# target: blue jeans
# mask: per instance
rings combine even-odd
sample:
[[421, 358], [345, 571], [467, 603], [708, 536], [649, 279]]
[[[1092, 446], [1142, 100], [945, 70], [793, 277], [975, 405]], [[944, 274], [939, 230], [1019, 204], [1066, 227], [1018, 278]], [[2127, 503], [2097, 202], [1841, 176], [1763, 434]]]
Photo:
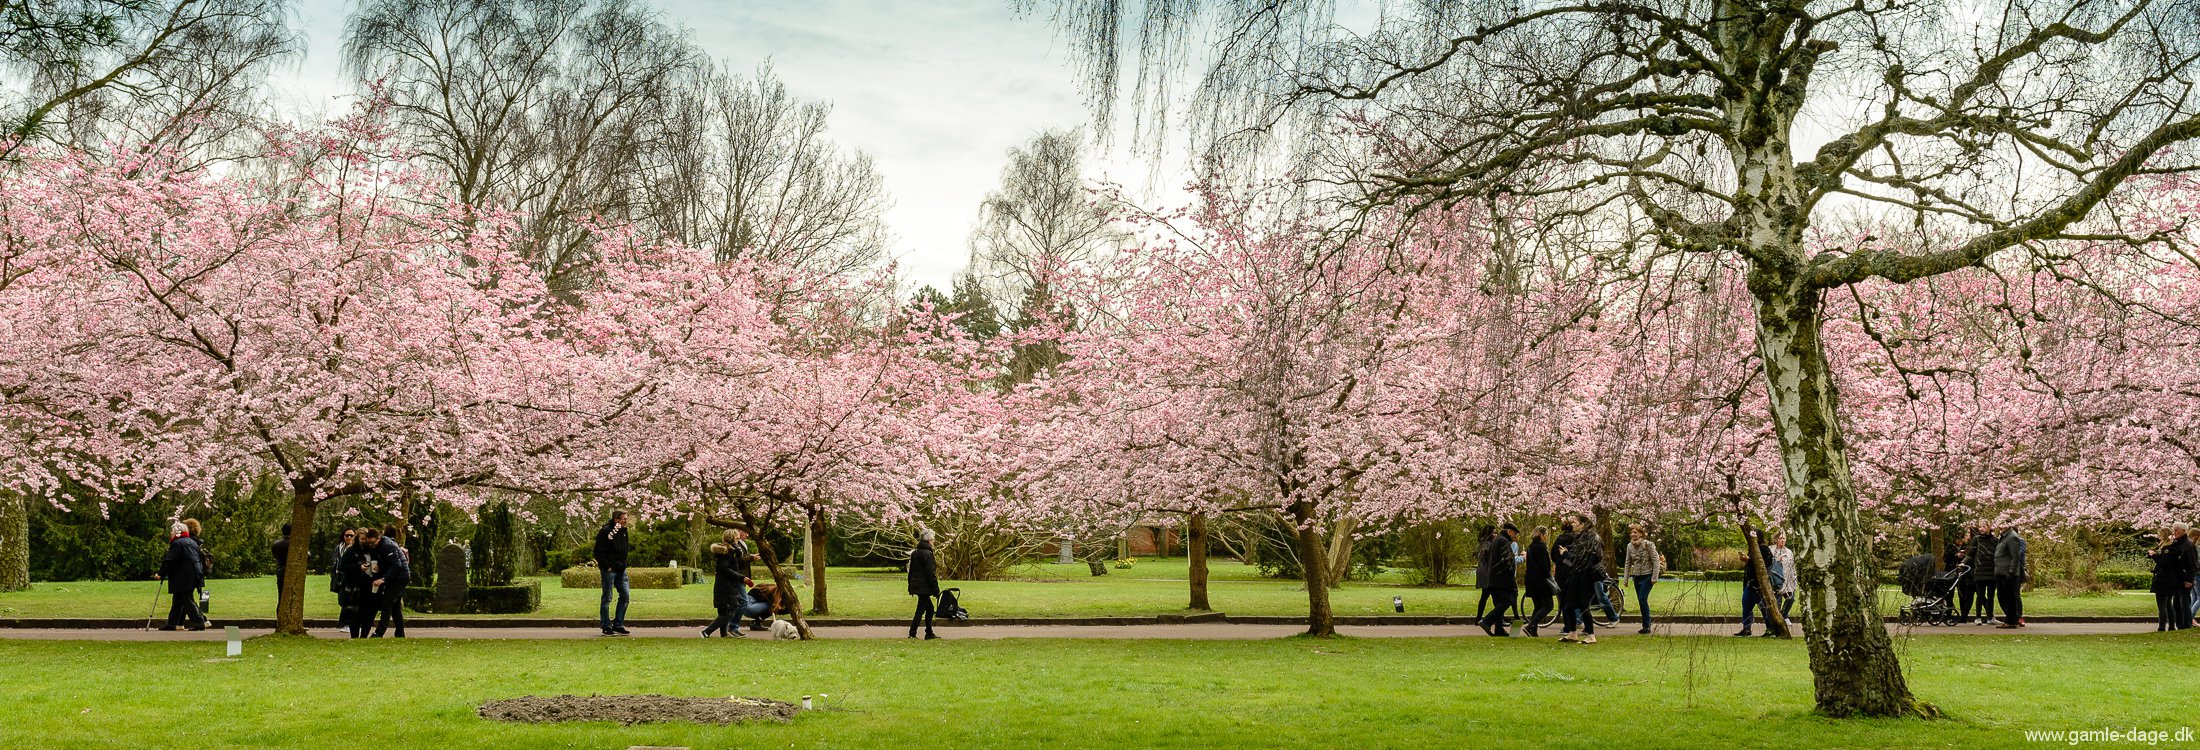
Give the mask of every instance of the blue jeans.
[[2187, 590], [2186, 594], [2191, 603], [2191, 616], [2195, 619], [2200, 619], [2200, 574], [2196, 574], [2193, 588]]
[[1761, 606], [1764, 610], [1765, 617], [1769, 626], [1772, 602], [1766, 600], [1754, 585], [1744, 587], [1742, 606], [1742, 632], [1752, 632], [1755, 616]]
[[[601, 583], [600, 620], [601, 628], [607, 630], [617, 627], [622, 627], [629, 603], [630, 587], [627, 569], [605, 570], [600, 572]], [[614, 589], [617, 595], [617, 609], [615, 618], [611, 607]]]
[[1648, 596], [1657, 579], [1649, 575], [1636, 575], [1630, 577], [1634, 585], [1642, 621], [1642, 627], [1646, 629], [1651, 627], [1651, 613], [1648, 603]]
[[1602, 581], [1594, 584], [1594, 591], [1596, 595], [1595, 606], [1603, 610], [1607, 620], [1616, 620], [1618, 616], [1617, 610], [1611, 601], [1609, 593]]

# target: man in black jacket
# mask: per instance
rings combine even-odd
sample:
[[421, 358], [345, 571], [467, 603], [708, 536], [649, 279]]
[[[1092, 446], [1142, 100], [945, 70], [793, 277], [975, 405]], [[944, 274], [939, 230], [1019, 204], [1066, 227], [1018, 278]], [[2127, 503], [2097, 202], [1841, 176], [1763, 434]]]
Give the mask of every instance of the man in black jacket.
[[920, 530], [918, 543], [911, 553], [907, 569], [908, 592], [917, 598], [916, 608], [910, 624], [909, 638], [917, 638], [919, 623], [923, 625], [923, 638], [927, 640], [939, 638], [933, 631], [934, 597], [939, 594], [939, 589], [933, 545], [934, 534], [929, 530]]
[[2200, 594], [2194, 590], [2195, 571], [2200, 571], [2200, 546], [2196, 546], [2190, 529], [2185, 523], [2178, 523], [2171, 528], [2177, 539], [2170, 545], [2170, 551], [2180, 569], [2178, 585], [2174, 588], [2172, 605], [2175, 609], [2172, 618], [2176, 623], [2176, 629], [2190, 629], [2193, 625], [2193, 597]]
[[287, 565], [288, 539], [292, 526], [286, 523], [282, 525], [279, 537], [270, 545], [271, 555], [274, 561], [278, 598], [287, 579], [288, 569]]
[[204, 557], [196, 540], [192, 538], [187, 527], [180, 521], [171, 525], [171, 535], [169, 547], [162, 560], [156, 579], [165, 580], [171, 595], [171, 608], [166, 623], [160, 630], [173, 632], [181, 626], [193, 631], [204, 631], [209, 623], [198, 608], [194, 596], [195, 591], [204, 585]]
[[2004, 616], [2004, 622], [1997, 627], [2005, 629], [2026, 627], [2023, 616], [2022, 587], [2028, 580], [2028, 565], [2027, 542], [2012, 525], [2001, 528], [1994, 555], [1995, 578], [1998, 589], [1997, 594]]
[[1496, 602], [1496, 608], [1478, 622], [1487, 636], [1509, 637], [1510, 612], [1517, 603], [1518, 595], [1516, 568], [1521, 558], [1516, 538], [1518, 530], [1514, 524], [1507, 522], [1501, 527], [1495, 540], [1487, 547], [1479, 565], [1478, 578], [1484, 579], [1489, 597]]
[[370, 528], [366, 531], [370, 552], [376, 563], [379, 577], [371, 581], [370, 590], [381, 597], [376, 601], [378, 618], [372, 637], [383, 637], [394, 624], [396, 638], [404, 638], [403, 593], [409, 582], [409, 563], [401, 547], [393, 537], [381, 530]]
[[[629, 636], [629, 631], [623, 625], [629, 603], [628, 559], [631, 544], [626, 511], [615, 510], [606, 524], [599, 531], [594, 540], [594, 554], [600, 574], [601, 595], [599, 621], [604, 636]], [[616, 591], [617, 606], [615, 617], [611, 605]]]

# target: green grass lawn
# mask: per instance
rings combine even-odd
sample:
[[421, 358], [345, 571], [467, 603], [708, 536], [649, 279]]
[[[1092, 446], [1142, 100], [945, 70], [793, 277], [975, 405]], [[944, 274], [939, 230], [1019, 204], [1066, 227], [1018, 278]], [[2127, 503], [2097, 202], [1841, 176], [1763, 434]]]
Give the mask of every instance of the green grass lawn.
[[[955, 582], [974, 618], [1146, 615], [1183, 613], [1187, 602], [1187, 563], [1176, 558], [1140, 561], [1132, 568], [1093, 578], [1082, 565], [1030, 565], [1012, 571], [1017, 580]], [[0, 617], [142, 618], [153, 599], [153, 582], [42, 582], [29, 591], [0, 594]], [[1350, 582], [1331, 594], [1337, 613], [1344, 615], [1391, 614], [1393, 596], [1403, 596], [1409, 614], [1474, 614], [1480, 591], [1469, 587], [1421, 588], [1408, 585], [1396, 572], [1370, 582]], [[1220, 560], [1211, 567], [1210, 597], [1213, 608], [1234, 615], [1303, 615], [1306, 594], [1296, 581], [1261, 578], [1253, 567]], [[836, 567], [827, 573], [833, 615], [847, 617], [901, 617], [911, 608], [901, 572]], [[1739, 615], [1739, 583], [1667, 581], [1653, 589], [1652, 613]], [[2071, 598], [2037, 590], [2025, 597], [2028, 615], [2154, 615], [2153, 597], [2145, 592]], [[700, 585], [674, 590], [634, 590], [630, 618], [709, 618], [710, 586]], [[274, 578], [216, 580], [211, 583], [215, 618], [273, 615]], [[543, 617], [595, 617], [600, 593], [595, 589], [561, 589], [556, 578], [543, 578]], [[338, 610], [322, 576], [309, 581], [308, 617], [335, 618]], [[1889, 587], [1881, 599], [1890, 614], [1908, 599]], [[806, 602], [810, 589], [799, 587]]]
[[[2022, 745], [2024, 729], [2116, 728], [2170, 729], [2195, 725], [2187, 671], [2200, 634], [2119, 636], [1925, 636], [1901, 641], [1915, 691], [1947, 713], [1939, 720], [1827, 720], [1810, 714], [1810, 678], [1800, 644], [1729, 638], [1618, 638], [1590, 647], [1517, 639], [1290, 639], [1234, 642], [1069, 640], [732, 642], [641, 639], [554, 641], [324, 641], [289, 638], [254, 640], [240, 661], [220, 661], [218, 643], [0, 642], [0, 746], [88, 748], [621, 748], [636, 744], [723, 748], [1567, 747], [1571, 748], [1780, 747], [1968, 748]], [[508, 725], [477, 718], [481, 701], [526, 695], [653, 693], [695, 697], [743, 695], [795, 700], [804, 694], [830, 694], [833, 710], [805, 713], [790, 725]]]

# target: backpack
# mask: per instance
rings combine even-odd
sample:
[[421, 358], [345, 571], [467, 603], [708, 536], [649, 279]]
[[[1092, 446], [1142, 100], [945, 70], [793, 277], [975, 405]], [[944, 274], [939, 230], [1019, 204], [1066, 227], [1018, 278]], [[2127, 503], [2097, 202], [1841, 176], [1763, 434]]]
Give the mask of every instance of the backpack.
[[966, 622], [969, 618], [969, 611], [960, 605], [958, 596], [959, 588], [951, 588], [942, 590], [936, 610], [936, 617]]

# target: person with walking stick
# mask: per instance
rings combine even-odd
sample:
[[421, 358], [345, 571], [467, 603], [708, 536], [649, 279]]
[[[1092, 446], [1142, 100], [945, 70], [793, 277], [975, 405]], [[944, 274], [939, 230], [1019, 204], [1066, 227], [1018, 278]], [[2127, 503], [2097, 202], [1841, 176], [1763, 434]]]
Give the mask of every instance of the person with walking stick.
[[209, 623], [200, 611], [194, 598], [194, 592], [203, 585], [204, 556], [188, 527], [180, 521], [172, 524], [169, 548], [163, 558], [157, 580], [164, 581], [170, 594], [171, 605], [166, 624], [158, 630], [175, 632], [180, 626], [191, 631], [204, 631]]

